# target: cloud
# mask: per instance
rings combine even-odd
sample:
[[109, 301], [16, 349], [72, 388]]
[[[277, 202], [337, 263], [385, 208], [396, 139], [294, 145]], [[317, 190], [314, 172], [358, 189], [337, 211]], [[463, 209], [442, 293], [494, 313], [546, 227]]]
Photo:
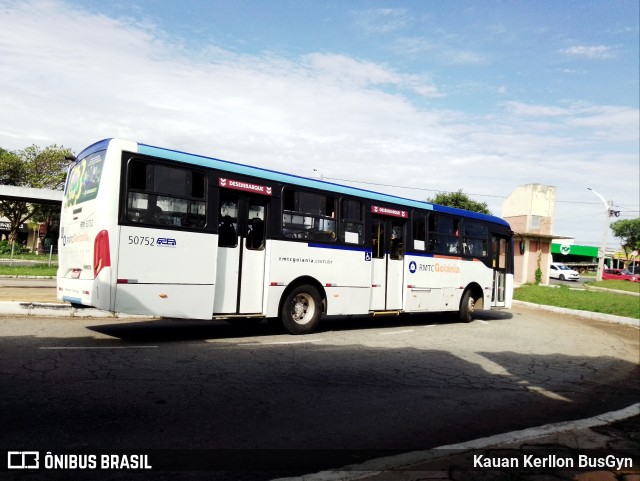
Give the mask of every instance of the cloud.
[[565, 128], [577, 128], [587, 133], [588, 136], [599, 141], [605, 139], [612, 142], [633, 142], [638, 143], [640, 139], [640, 111], [634, 108], [619, 106], [593, 105], [582, 103], [569, 104], [563, 107], [525, 103], [512, 101], [506, 103], [507, 111], [521, 119], [534, 118], [551, 120], [556, 128], [560, 125]]
[[[57, 142], [78, 151], [102, 137], [119, 137], [310, 177], [317, 167], [325, 177], [402, 186], [380, 189], [392, 194], [423, 199], [438, 191], [462, 191], [496, 197], [477, 197], [499, 215], [503, 198], [518, 185], [535, 182], [559, 186], [558, 199], [596, 178], [607, 178], [601, 167], [607, 163], [626, 173], [615, 181], [616, 202], [630, 197], [637, 204], [637, 108], [571, 103], [548, 105], [518, 101], [496, 104], [490, 115], [478, 116], [428, 103], [442, 98], [441, 89], [429, 76], [405, 72], [397, 67], [332, 52], [310, 52], [296, 57], [272, 54], [239, 54], [215, 44], [193, 46], [185, 39], [172, 37], [150, 22], [139, 24], [125, 18], [111, 18], [53, 0], [0, 2], [0, 112], [0, 148], [19, 149], [34, 143], [44, 146]], [[586, 227], [572, 224], [561, 233], [582, 233]], [[503, 94], [509, 86], [500, 84]]]
[[379, 8], [377, 9], [371, 9], [356, 11], [353, 12], [356, 25], [368, 35], [390, 34], [396, 32], [405, 28], [410, 22], [406, 8]]
[[445, 65], [468, 66], [486, 65], [489, 61], [486, 55], [470, 50], [457, 49], [448, 45], [446, 41], [442, 40], [435, 40], [424, 37], [415, 36], [411, 37], [400, 37], [392, 41], [387, 47], [396, 54], [405, 57], [417, 58], [425, 55], [429, 55]]
[[525, 117], [555, 117], [568, 115], [570, 113], [568, 109], [560, 107], [552, 106], [529, 104], [522, 102], [512, 101], [506, 103], [507, 109], [513, 113], [513, 114]]
[[615, 54], [612, 48], [604, 45], [600, 45], [596, 46], [575, 46], [565, 49], [560, 50], [560, 53], [568, 56], [599, 60], [603, 60], [615, 58]]
[[440, 58], [444, 60], [446, 64], [455, 65], [465, 65], [469, 66], [480, 65], [484, 65], [488, 63], [488, 60], [485, 55], [475, 52], [467, 50], [460, 50], [446, 49], [440, 54]]
[[441, 96], [437, 88], [429, 79], [422, 76], [411, 74], [401, 74], [382, 65], [371, 62], [358, 60], [344, 55], [332, 54], [316, 54], [307, 55], [305, 59], [311, 75], [321, 77], [326, 81], [337, 84], [350, 85], [357, 88], [382, 87], [389, 86], [404, 90], [408, 90], [425, 97], [436, 97]]

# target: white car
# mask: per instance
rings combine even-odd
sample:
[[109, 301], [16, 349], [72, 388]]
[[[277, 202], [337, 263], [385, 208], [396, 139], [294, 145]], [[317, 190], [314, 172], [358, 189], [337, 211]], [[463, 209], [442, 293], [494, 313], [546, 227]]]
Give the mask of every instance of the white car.
[[575, 281], [579, 280], [579, 273], [576, 271], [571, 269], [565, 265], [561, 263], [552, 263], [550, 266], [549, 276], [556, 279], [563, 280], [571, 280]]

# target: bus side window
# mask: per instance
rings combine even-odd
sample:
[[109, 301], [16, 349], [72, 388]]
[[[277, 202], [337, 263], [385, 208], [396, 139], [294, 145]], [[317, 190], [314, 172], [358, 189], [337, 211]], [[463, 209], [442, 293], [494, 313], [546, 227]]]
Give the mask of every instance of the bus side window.
[[342, 207], [340, 225], [340, 241], [352, 244], [358, 244], [362, 245], [364, 242], [364, 210], [361, 202], [353, 199], [342, 199], [341, 203]]
[[464, 233], [463, 242], [464, 254], [479, 257], [486, 257], [488, 254], [488, 230], [486, 225], [476, 222], [464, 220]]
[[239, 200], [238, 200], [237, 196], [227, 195], [221, 195], [220, 206], [220, 220], [218, 228], [218, 233], [219, 237], [218, 244], [221, 247], [237, 247], [237, 233], [236, 226]]
[[424, 214], [419, 212], [415, 212], [413, 222], [413, 249], [416, 250], [424, 251], [426, 246], [425, 243], [426, 239], [425, 218]]
[[334, 242], [336, 238], [335, 200], [332, 196], [286, 188], [283, 192], [282, 209], [283, 207], [282, 230], [284, 237], [296, 239], [308, 239], [326, 242]]
[[262, 219], [257, 217], [249, 220], [246, 247], [253, 250], [262, 250], [264, 247], [264, 223]]
[[373, 219], [372, 228], [372, 258], [384, 258], [384, 242], [385, 236], [384, 221], [380, 219]]
[[265, 215], [265, 206], [255, 201], [250, 201], [248, 210], [246, 248], [252, 250], [260, 250], [264, 249], [265, 243], [265, 227], [264, 223]]
[[460, 219], [437, 214], [429, 214], [428, 218], [429, 232], [429, 251], [434, 252], [448, 254], [460, 254], [460, 230], [459, 232], [460, 223]]
[[452, 219], [452, 226], [451, 231], [453, 235], [449, 235], [449, 240], [448, 247], [449, 253], [454, 254], [460, 254], [460, 223], [459, 219]]
[[174, 227], [203, 228], [206, 223], [206, 200], [205, 177], [203, 173], [180, 167], [167, 166], [140, 159], [131, 159], [128, 165], [126, 219], [131, 222], [147, 224], [153, 226], [170, 226]]
[[399, 221], [392, 221], [391, 226], [390, 254], [390, 258], [393, 259], [399, 260], [403, 259], [404, 237], [404, 230], [403, 223]]

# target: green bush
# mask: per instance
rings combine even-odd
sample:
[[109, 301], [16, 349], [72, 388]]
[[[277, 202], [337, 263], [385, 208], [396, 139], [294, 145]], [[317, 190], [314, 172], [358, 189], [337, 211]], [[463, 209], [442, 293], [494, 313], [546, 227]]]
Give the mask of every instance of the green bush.
[[[0, 241], [0, 255], [10, 255], [12, 252], [12, 245], [8, 240]], [[13, 254], [25, 254], [29, 252], [27, 248], [18, 243], [16, 243], [13, 249]]]

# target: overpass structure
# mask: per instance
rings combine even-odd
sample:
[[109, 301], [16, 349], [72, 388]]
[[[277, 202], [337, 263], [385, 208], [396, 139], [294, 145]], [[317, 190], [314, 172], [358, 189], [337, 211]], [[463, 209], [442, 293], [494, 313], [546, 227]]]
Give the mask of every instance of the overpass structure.
[[4, 200], [19, 201], [42, 204], [61, 205], [63, 198], [63, 191], [60, 191], [48, 189], [42, 189], [23, 187], [0, 185], [0, 201]]

